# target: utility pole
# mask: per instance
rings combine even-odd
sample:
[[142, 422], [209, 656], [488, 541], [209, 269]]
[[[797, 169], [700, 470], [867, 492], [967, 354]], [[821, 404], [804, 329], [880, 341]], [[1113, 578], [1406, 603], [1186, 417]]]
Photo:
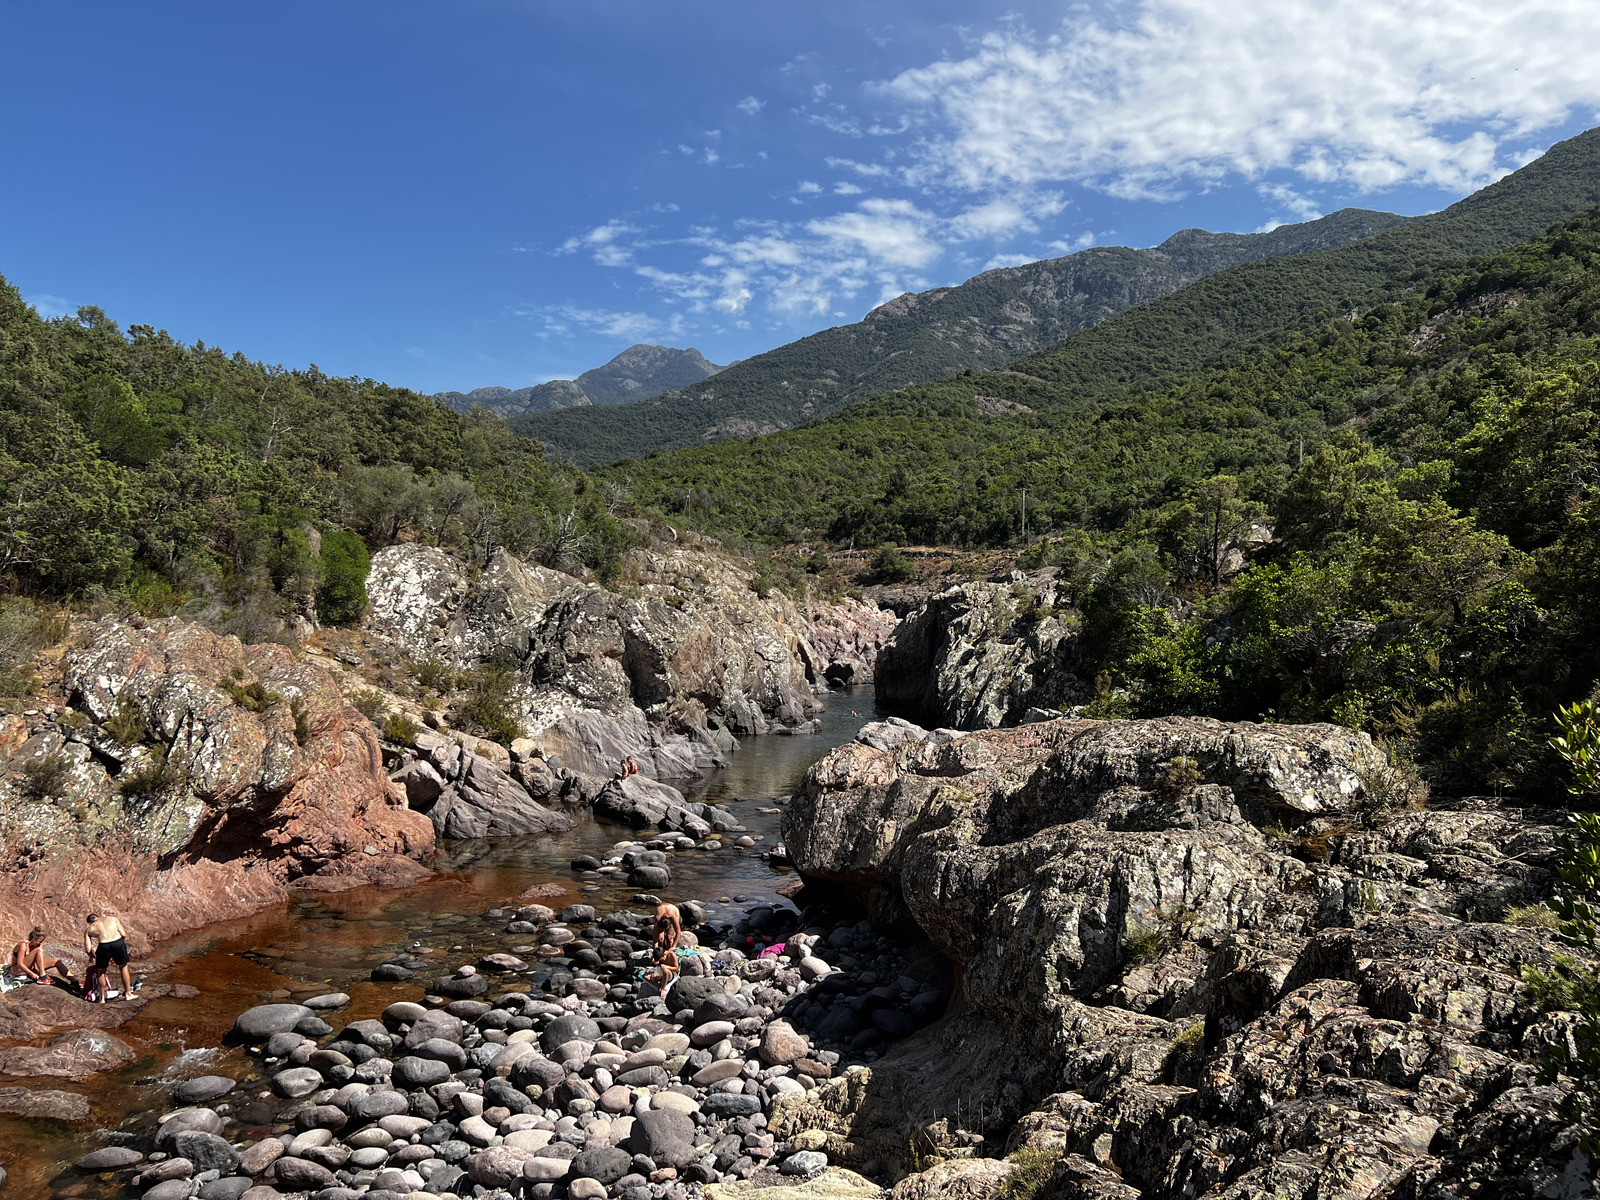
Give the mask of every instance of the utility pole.
[[1021, 488], [1021, 533], [1022, 541], [1026, 544], [1027, 538], [1027, 487]]

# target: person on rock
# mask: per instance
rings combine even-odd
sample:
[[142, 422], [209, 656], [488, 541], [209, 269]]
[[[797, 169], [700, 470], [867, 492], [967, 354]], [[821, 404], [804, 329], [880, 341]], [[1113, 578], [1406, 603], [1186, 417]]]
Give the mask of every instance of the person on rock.
[[33, 928], [25, 940], [17, 943], [5, 968], [8, 981], [18, 983], [50, 984], [49, 972], [54, 971], [59, 978], [68, 982], [76, 981], [65, 961], [46, 955], [43, 947], [45, 932], [40, 928]]
[[[85, 998], [92, 1002], [105, 1002], [108, 997], [110, 978], [108, 968], [114, 961], [120, 969], [122, 984], [120, 998], [131, 998], [132, 988], [126, 930], [116, 915], [87, 914], [84, 938], [85, 953], [92, 957], [92, 965], [86, 974], [84, 984]], [[94, 992], [98, 984], [98, 997]]]

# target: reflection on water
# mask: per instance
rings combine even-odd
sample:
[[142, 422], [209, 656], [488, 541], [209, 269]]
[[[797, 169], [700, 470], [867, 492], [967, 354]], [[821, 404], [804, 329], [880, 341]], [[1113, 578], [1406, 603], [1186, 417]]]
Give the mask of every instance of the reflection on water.
[[[144, 1134], [168, 1105], [167, 1092], [179, 1079], [215, 1072], [250, 1082], [231, 1096], [243, 1137], [270, 1133], [250, 1102], [262, 1091], [260, 1074], [244, 1053], [221, 1045], [238, 1012], [253, 1004], [344, 990], [353, 1003], [330, 1018], [333, 1025], [378, 1015], [391, 1002], [420, 996], [419, 984], [371, 984], [372, 965], [412, 942], [437, 952], [441, 972], [490, 951], [513, 950], [527, 939], [480, 919], [482, 913], [539, 884], [558, 885], [560, 893], [540, 900], [554, 907], [582, 901], [605, 911], [629, 906], [635, 891], [623, 882], [579, 881], [569, 868], [572, 857], [600, 852], [635, 833], [624, 826], [597, 821], [583, 809], [573, 830], [560, 836], [451, 844], [438, 855], [439, 876], [403, 891], [368, 889], [308, 896], [242, 920], [208, 927], [163, 943], [147, 969], [150, 982], [192, 984], [202, 995], [191, 1000], [156, 999], [116, 1034], [141, 1054], [128, 1069], [82, 1082], [0, 1079], [0, 1087], [19, 1085], [81, 1092], [92, 1100], [95, 1116], [83, 1126], [0, 1116], [0, 1163], [11, 1173], [10, 1196], [108, 1197], [122, 1193], [111, 1184], [80, 1176], [70, 1162], [102, 1143], [91, 1133], [96, 1127]], [[758, 855], [779, 840], [776, 798], [791, 794], [812, 764], [874, 716], [870, 686], [824, 695], [819, 733], [798, 736], [776, 735], [745, 739], [731, 766], [693, 781], [672, 781], [692, 799], [728, 805], [758, 842], [751, 850], [683, 851], [672, 858], [672, 883], [661, 893], [669, 899], [706, 899], [713, 920], [728, 913], [719, 896], [769, 900], [790, 873], [769, 867]]]

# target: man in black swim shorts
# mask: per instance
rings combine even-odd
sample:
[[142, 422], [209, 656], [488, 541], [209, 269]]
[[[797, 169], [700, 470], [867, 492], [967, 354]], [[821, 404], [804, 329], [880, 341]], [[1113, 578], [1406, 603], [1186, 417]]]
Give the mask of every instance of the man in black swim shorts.
[[[93, 1002], [104, 1002], [107, 998], [109, 978], [107, 969], [114, 962], [120, 969], [122, 984], [120, 999], [131, 998], [132, 987], [126, 931], [119, 919], [114, 915], [89, 914], [86, 918], [84, 941], [85, 953], [93, 956], [93, 964], [84, 981], [85, 998]], [[94, 992], [98, 983], [98, 997]]]

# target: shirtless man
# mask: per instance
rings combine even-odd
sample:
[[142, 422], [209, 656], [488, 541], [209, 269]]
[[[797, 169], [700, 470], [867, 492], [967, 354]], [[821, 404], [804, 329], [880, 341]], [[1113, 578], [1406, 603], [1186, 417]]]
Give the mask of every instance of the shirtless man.
[[53, 970], [59, 978], [71, 982], [75, 980], [64, 960], [46, 955], [43, 948], [45, 933], [41, 928], [34, 928], [25, 941], [17, 943], [5, 968], [11, 978], [19, 980], [26, 978], [37, 984], [50, 984], [48, 973]]
[[[126, 932], [120, 920], [114, 915], [89, 914], [86, 918], [84, 944], [86, 953], [92, 956], [93, 964], [87, 973], [84, 983], [86, 1000], [105, 1002], [109, 979], [107, 968], [114, 961], [120, 969], [122, 982], [121, 999], [129, 999], [132, 989]], [[99, 984], [99, 994], [97, 998], [91, 980]]]
[[662, 971], [662, 994], [678, 973], [679, 967], [676, 951], [682, 932], [682, 920], [680, 911], [677, 906], [669, 903], [661, 903], [655, 912], [655, 934], [653, 944], [656, 960]]

